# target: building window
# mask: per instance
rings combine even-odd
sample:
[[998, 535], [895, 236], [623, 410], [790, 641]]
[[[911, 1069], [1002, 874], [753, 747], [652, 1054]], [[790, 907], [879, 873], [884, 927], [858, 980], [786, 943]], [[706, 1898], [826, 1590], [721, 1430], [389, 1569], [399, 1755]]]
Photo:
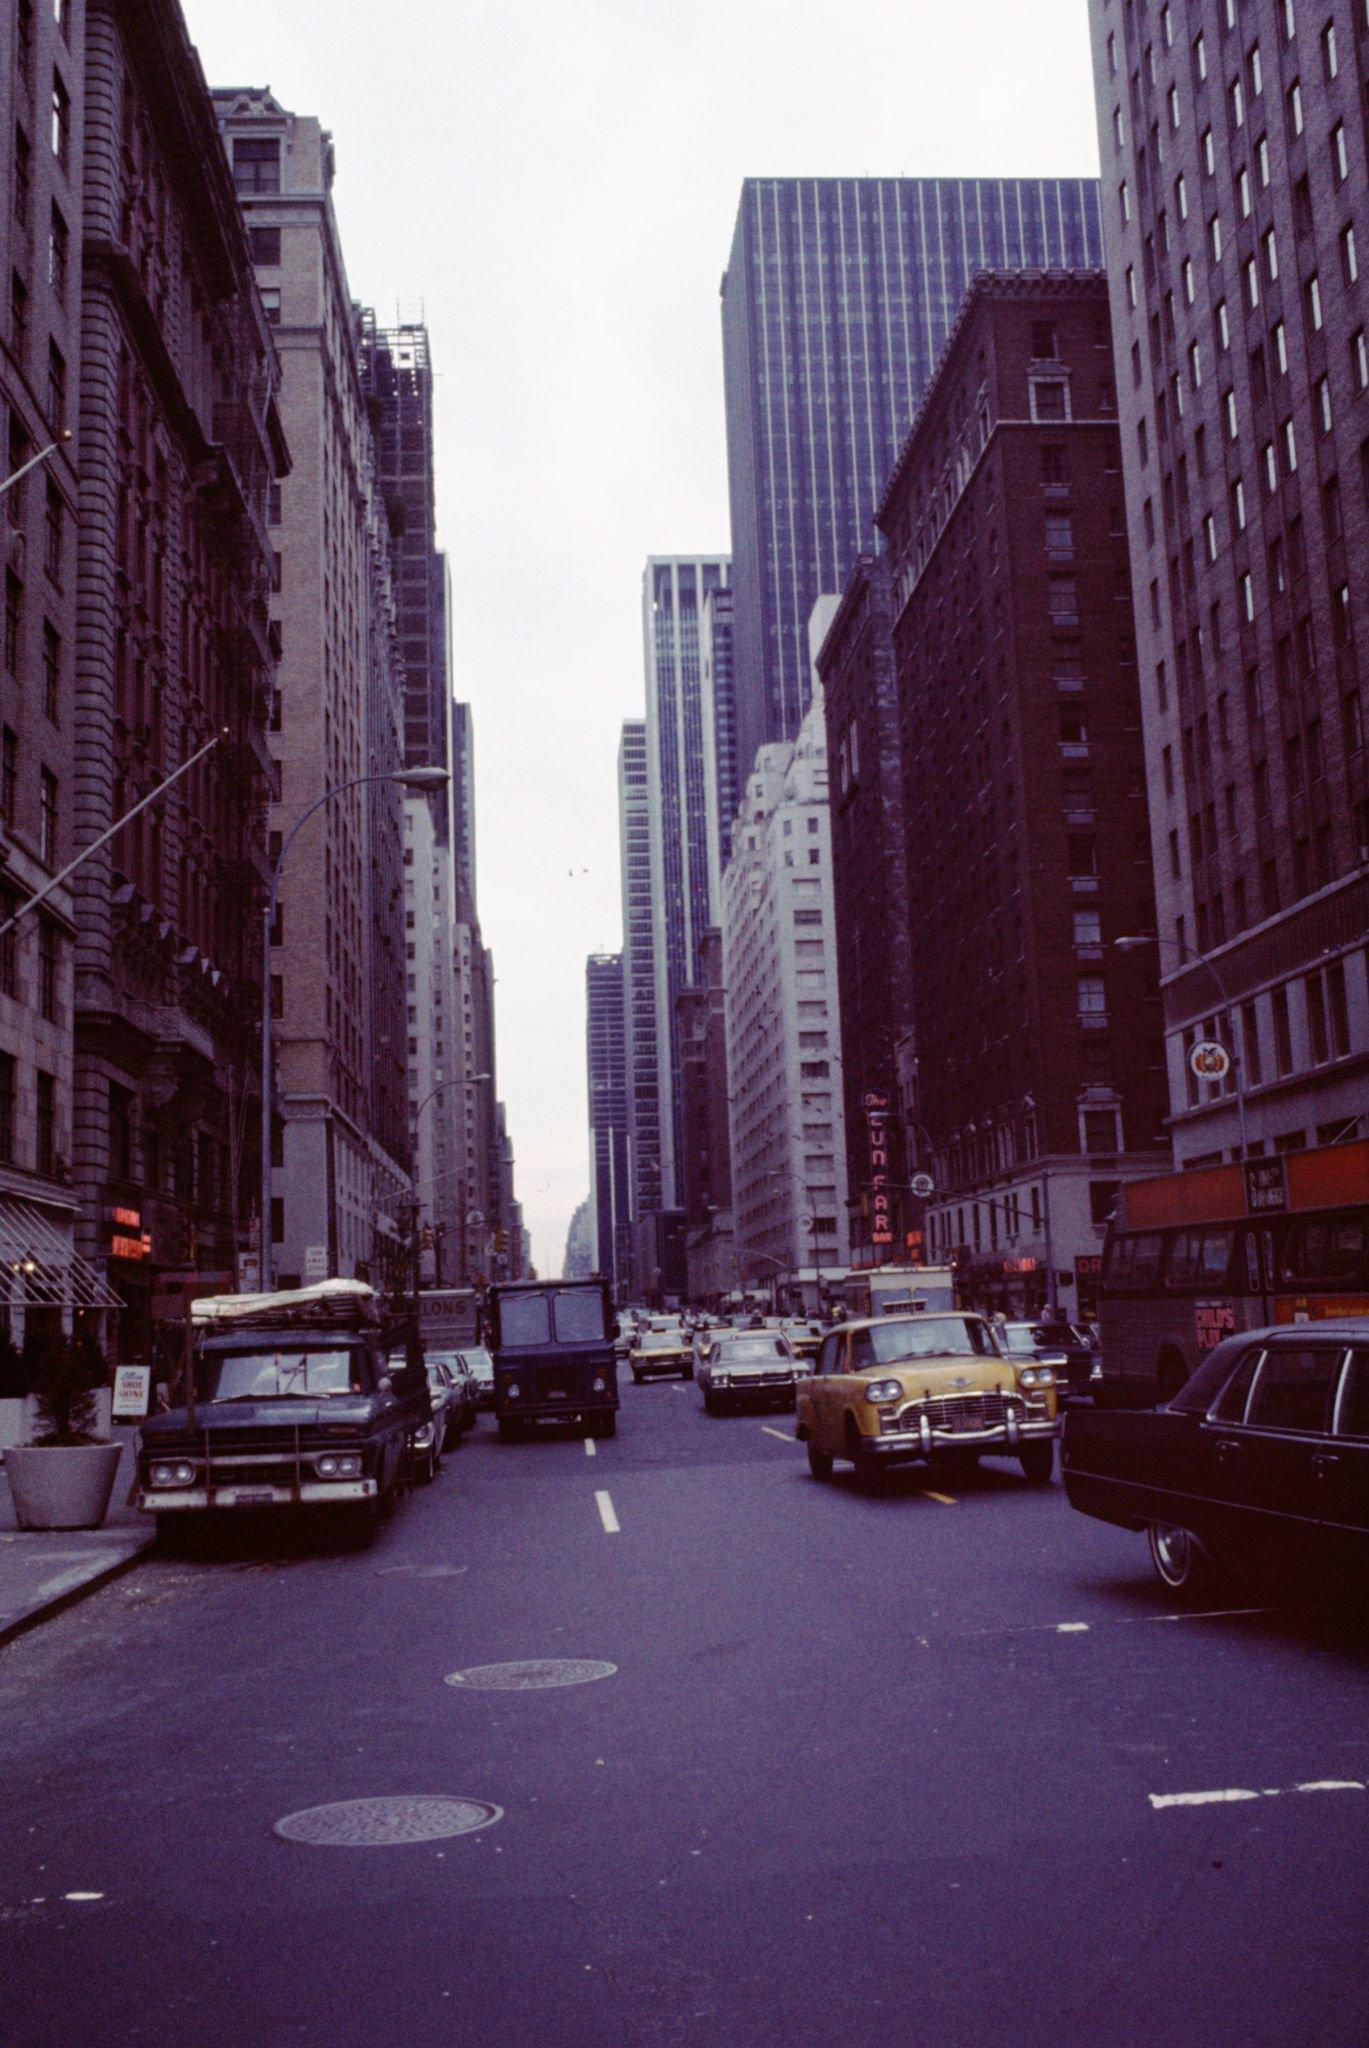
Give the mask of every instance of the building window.
[[12, 676], [18, 677], [20, 665], [22, 632], [23, 584], [13, 571], [7, 569], [5, 577], [5, 603], [3, 645], [5, 670]]
[[1314, 272], [1306, 282], [1304, 289], [1304, 300], [1308, 322], [1314, 331], [1321, 331], [1323, 324], [1322, 303], [1318, 275]]
[[45, 1073], [40, 1066], [37, 1075], [37, 1127], [33, 1152], [33, 1166], [50, 1181], [57, 1165], [57, 1082], [51, 1073]]
[[0, 1163], [15, 1164], [15, 1138], [16, 1062], [11, 1054], [0, 1053]]
[[53, 154], [60, 166], [65, 170], [69, 164], [71, 121], [70, 98], [60, 75], [54, 71], [52, 89], [51, 112], [51, 141]]
[[14, 355], [22, 365], [26, 360], [28, 351], [29, 319], [29, 307], [28, 292], [23, 280], [16, 270], [11, 277], [10, 320], [11, 342]]
[[17, 823], [17, 793], [19, 746], [17, 734], [7, 725], [0, 740], [0, 822], [12, 833]]
[[70, 242], [68, 226], [62, 212], [54, 203], [51, 210], [49, 240], [48, 281], [53, 292], [60, 303], [65, 303], [68, 283]]
[[47, 574], [59, 586], [62, 579], [64, 530], [64, 507], [60, 487], [50, 478], [46, 482], [44, 524], [44, 563]]
[[1354, 285], [1358, 279], [1358, 263], [1356, 238], [1353, 224], [1348, 224], [1341, 230], [1340, 241], [1341, 264], [1343, 279], [1347, 285]]
[[1062, 422], [1071, 419], [1069, 385], [1065, 379], [1033, 377], [1029, 381], [1031, 418], [1038, 423]]
[[61, 638], [50, 622], [45, 620], [43, 627], [43, 658], [44, 714], [54, 727], [60, 723], [60, 694]]
[[234, 140], [232, 152], [233, 172], [236, 189], [241, 194], [274, 194], [281, 190], [280, 156], [281, 148], [279, 137], [260, 138], [240, 137]]
[[1291, 137], [1298, 137], [1303, 133], [1304, 121], [1300, 81], [1295, 79], [1287, 90], [1285, 103], [1288, 130]]
[[1348, 154], [1344, 124], [1338, 121], [1331, 133], [1330, 144], [1334, 180], [1339, 185], [1345, 181], [1349, 173]]
[[128, 1183], [133, 1179], [133, 1097], [131, 1091], [111, 1080], [108, 1085], [109, 1175], [112, 1180]]
[[281, 291], [279, 287], [260, 287], [260, 296], [262, 307], [267, 323], [271, 325], [279, 325], [281, 318]]
[[1291, 1072], [1293, 1067], [1293, 1052], [1287, 987], [1278, 987], [1272, 992], [1271, 1004], [1274, 1032], [1275, 1071], [1280, 1078]]
[[1366, 339], [1365, 330], [1361, 328], [1351, 336], [1349, 344], [1352, 377], [1357, 389], [1362, 391], [1369, 388], [1369, 343]]
[[281, 230], [279, 226], [251, 226], [248, 231], [251, 259], [254, 265], [265, 267], [278, 267], [281, 261]]
[[1101, 1109], [1085, 1109], [1081, 1116], [1083, 1148], [1087, 1155], [1115, 1154], [1121, 1150], [1118, 1110], [1114, 1107]]
[[45, 767], [40, 775], [39, 854], [44, 865], [53, 869], [57, 864], [59, 813], [58, 808], [59, 794], [57, 777]]
[[39, 1006], [42, 1017], [49, 1022], [56, 1021], [60, 952], [60, 938], [57, 928], [50, 919], [39, 917]]
[[49, 342], [49, 353], [47, 400], [48, 416], [54, 429], [61, 430], [66, 421], [67, 399], [67, 374], [65, 358], [55, 342]]
[[1328, 82], [1337, 76], [1339, 67], [1338, 62], [1336, 30], [1334, 21], [1328, 20], [1321, 33], [1320, 42], [1324, 77]]

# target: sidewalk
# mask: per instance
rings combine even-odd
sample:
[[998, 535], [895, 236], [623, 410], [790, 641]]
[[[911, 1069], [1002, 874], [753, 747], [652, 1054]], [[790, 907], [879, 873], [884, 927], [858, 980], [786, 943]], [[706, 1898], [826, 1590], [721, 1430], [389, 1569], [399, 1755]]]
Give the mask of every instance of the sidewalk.
[[98, 1530], [18, 1531], [8, 1481], [0, 1479], [0, 1645], [130, 1566], [154, 1542], [153, 1519], [126, 1504], [132, 1477], [132, 1428], [117, 1427], [110, 1433], [122, 1442], [124, 1450], [104, 1526]]

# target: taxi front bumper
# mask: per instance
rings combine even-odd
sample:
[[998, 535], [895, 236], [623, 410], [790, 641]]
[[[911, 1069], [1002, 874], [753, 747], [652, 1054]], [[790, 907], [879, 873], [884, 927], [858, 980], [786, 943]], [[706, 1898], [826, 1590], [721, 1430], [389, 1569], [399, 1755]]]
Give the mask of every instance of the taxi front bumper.
[[1012, 1456], [1027, 1443], [1058, 1440], [1062, 1430], [1062, 1419], [1011, 1413], [1005, 1421], [974, 1429], [937, 1427], [926, 1416], [920, 1419], [917, 1427], [860, 1436], [862, 1451], [872, 1458], [888, 1461], [929, 1458], [940, 1452], [970, 1449]]

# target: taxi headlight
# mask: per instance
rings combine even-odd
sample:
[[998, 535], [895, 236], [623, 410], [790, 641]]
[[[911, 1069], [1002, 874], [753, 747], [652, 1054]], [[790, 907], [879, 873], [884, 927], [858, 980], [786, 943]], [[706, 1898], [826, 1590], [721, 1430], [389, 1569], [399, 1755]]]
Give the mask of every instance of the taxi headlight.
[[1024, 1387], [1035, 1387], [1038, 1382], [1038, 1370], [1034, 1367], [1024, 1367], [1019, 1370], [1019, 1382]]
[[176, 1488], [190, 1485], [194, 1478], [194, 1468], [189, 1462], [179, 1461], [172, 1463], [161, 1463], [151, 1466], [149, 1474], [150, 1485], [156, 1488]]
[[902, 1394], [902, 1384], [896, 1379], [883, 1379], [869, 1382], [866, 1389], [866, 1398], [871, 1404], [879, 1405], [899, 1400]]

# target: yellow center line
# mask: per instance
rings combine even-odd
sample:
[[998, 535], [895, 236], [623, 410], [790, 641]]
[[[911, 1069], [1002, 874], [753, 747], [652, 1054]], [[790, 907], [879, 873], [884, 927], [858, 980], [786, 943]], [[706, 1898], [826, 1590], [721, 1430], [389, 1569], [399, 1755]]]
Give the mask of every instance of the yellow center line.
[[792, 1438], [781, 1431], [775, 1429], [768, 1425], [761, 1425], [762, 1430], [768, 1434], [787, 1444], [791, 1442]]
[[924, 1497], [945, 1505], [953, 1505], [957, 1504], [956, 1498], [928, 1489], [923, 1489]]

